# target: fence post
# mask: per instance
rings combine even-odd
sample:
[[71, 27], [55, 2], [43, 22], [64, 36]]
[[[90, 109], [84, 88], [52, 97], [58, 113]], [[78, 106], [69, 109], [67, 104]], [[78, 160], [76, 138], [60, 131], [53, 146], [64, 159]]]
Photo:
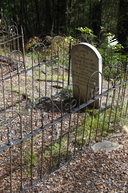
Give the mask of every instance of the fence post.
[[70, 85], [70, 79], [71, 65], [71, 53], [72, 45], [72, 41], [70, 41], [69, 48], [69, 61], [68, 74], [68, 85]]

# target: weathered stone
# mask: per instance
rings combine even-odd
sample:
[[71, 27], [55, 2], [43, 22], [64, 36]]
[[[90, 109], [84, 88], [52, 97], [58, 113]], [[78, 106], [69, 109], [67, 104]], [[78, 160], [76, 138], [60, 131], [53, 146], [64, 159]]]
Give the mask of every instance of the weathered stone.
[[97, 143], [92, 146], [93, 151], [96, 152], [100, 150], [102, 150], [106, 152], [112, 152], [110, 151], [115, 150], [119, 148], [122, 148], [123, 146], [117, 143], [105, 140], [104, 141]]
[[[86, 102], [97, 95], [101, 93], [102, 77], [101, 75], [102, 71], [102, 58], [100, 54], [97, 49], [90, 44], [88, 43], [80, 43], [73, 47], [72, 52], [71, 50], [72, 69], [72, 82], [77, 85], [74, 85], [73, 88], [73, 95], [76, 99], [80, 99], [80, 102]], [[97, 108], [99, 105], [99, 100], [96, 101], [95, 105]]]
[[123, 125], [122, 127], [122, 131], [124, 134], [128, 134], [128, 126], [127, 125]]

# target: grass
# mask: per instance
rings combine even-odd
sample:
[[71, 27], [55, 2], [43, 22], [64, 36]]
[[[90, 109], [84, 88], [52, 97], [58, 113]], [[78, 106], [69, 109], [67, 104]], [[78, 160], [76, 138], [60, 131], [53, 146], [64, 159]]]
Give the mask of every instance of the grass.
[[66, 132], [65, 135], [61, 136], [60, 137], [59, 139], [54, 141], [53, 144], [51, 144], [47, 145], [44, 155], [44, 160], [48, 161], [49, 163], [51, 159], [52, 161], [52, 166], [54, 170], [58, 165], [58, 162], [62, 160], [66, 160], [67, 156], [73, 156], [75, 152], [82, 148], [84, 144], [85, 145], [89, 143], [89, 141], [100, 141], [102, 137], [104, 137], [114, 132], [123, 124], [128, 124], [128, 121], [126, 117], [124, 112], [122, 112], [122, 117], [120, 117], [120, 110], [115, 107], [111, 108], [113, 109], [108, 109], [102, 113], [99, 114], [98, 110], [94, 109], [87, 109], [86, 112], [86, 120], [81, 119], [81, 121], [80, 125], [76, 126], [74, 124], [74, 127], [70, 129], [69, 133]]
[[24, 153], [23, 157], [23, 161], [26, 166], [24, 169], [28, 176], [30, 176], [31, 172], [31, 163], [33, 167], [36, 167], [37, 163], [37, 155], [35, 151], [32, 151], [32, 152], [28, 150], [27, 149]]

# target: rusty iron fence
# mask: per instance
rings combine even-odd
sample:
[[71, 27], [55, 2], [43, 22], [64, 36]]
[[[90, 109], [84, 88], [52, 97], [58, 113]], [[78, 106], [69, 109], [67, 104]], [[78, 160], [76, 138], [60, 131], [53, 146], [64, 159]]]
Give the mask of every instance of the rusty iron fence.
[[[0, 192], [25, 192], [40, 180], [47, 176], [51, 172], [62, 166], [87, 145], [91, 142], [101, 141], [105, 136], [112, 132], [120, 131], [122, 126], [127, 122], [128, 117], [127, 113], [128, 109], [128, 86], [127, 61], [123, 62], [119, 62], [113, 65], [104, 65], [102, 76], [102, 91], [100, 95], [93, 92], [92, 98], [84, 103], [73, 98], [73, 86], [77, 87], [79, 96], [79, 87], [74, 83], [72, 83], [72, 79], [70, 58], [71, 42], [62, 37], [58, 36], [52, 39], [51, 44], [47, 45], [45, 41], [34, 45], [32, 49], [32, 55], [24, 55], [23, 35], [18, 35], [17, 27], [8, 27], [12, 32], [5, 33], [6, 31], [2, 29], [0, 32], [1, 36], [0, 49], [0, 109]], [[96, 110], [95, 103], [98, 99], [100, 102], [100, 107]], [[20, 48], [19, 44], [21, 38], [23, 47]], [[14, 34], [13, 38], [10, 34]], [[94, 88], [95, 91], [95, 83]]]

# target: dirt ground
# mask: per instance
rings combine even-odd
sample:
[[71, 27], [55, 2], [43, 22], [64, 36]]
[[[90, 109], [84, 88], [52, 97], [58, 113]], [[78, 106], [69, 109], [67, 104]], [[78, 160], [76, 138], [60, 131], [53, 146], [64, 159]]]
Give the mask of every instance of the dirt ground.
[[[128, 166], [127, 162], [128, 158], [128, 134], [124, 134], [119, 132], [107, 137], [106, 139], [123, 145], [123, 148], [107, 153], [100, 151], [96, 153], [92, 151], [91, 145], [83, 147], [83, 150], [71, 161], [56, 171], [45, 178], [40, 182], [34, 186], [23, 192], [27, 193], [30, 192], [30, 193], [34, 192], [39, 193], [68, 193], [72, 192], [77, 193], [92, 193], [96, 192], [101, 193], [128, 193]], [[18, 76], [4, 82], [4, 85], [2, 83], [0, 88], [1, 90], [0, 99], [0, 109], [2, 113], [4, 109], [4, 105], [2, 91], [3, 85], [5, 89], [4, 94], [6, 99], [5, 104], [7, 109], [12, 109], [11, 103], [15, 104], [12, 110], [20, 110], [18, 105], [20, 102], [20, 109], [22, 112], [23, 118], [23, 122], [28, 129], [27, 132], [29, 132], [30, 126], [30, 117], [28, 113], [28, 109], [26, 109], [26, 99], [24, 98], [25, 88], [25, 76], [21, 75], [18, 81]], [[35, 80], [34, 85], [34, 92], [31, 86], [29, 83], [30, 79], [29, 75], [27, 75], [28, 80], [27, 81], [27, 94], [31, 97], [33, 91], [34, 93], [35, 98], [39, 98], [39, 92], [36, 88], [39, 87], [39, 81]], [[107, 90], [107, 83], [108, 82], [104, 81], [103, 86], [103, 91]], [[49, 93], [51, 87], [51, 83], [47, 83], [47, 89]], [[103, 108], [106, 101], [106, 95], [102, 99]], [[41, 82], [41, 89], [44, 90], [45, 86], [45, 82]], [[126, 101], [128, 97], [128, 88], [127, 86], [125, 96]], [[109, 99], [108, 106], [111, 102], [113, 96], [109, 95]], [[55, 94], [57, 90], [54, 86], [53, 89], [53, 94]], [[18, 88], [20, 82], [20, 94]], [[35, 117], [35, 113], [33, 110], [33, 117]], [[11, 84], [12, 88], [10, 89]]]
[[112, 152], [106, 153], [102, 151], [98, 151], [97, 153], [93, 152], [91, 145], [83, 148], [83, 151], [78, 155], [71, 161], [69, 163], [50, 175], [45, 179], [41, 182], [34, 186], [30, 189], [26, 190], [25, 193], [29, 192], [48, 193], [96, 193], [94, 192], [103, 193], [128, 193], [128, 134], [117, 133], [107, 137], [106, 139], [114, 142], [118, 142], [123, 147], [117, 150], [113, 150]]

